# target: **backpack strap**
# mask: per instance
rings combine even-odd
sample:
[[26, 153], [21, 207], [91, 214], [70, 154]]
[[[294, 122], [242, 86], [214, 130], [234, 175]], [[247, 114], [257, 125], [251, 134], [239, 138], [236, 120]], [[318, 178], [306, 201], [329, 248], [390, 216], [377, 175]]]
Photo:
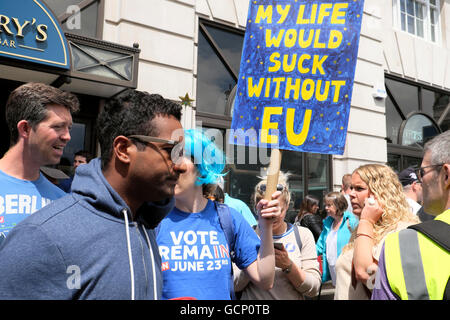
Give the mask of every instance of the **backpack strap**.
[[438, 220], [427, 221], [419, 224], [409, 226], [408, 229], [413, 229], [422, 233], [441, 246], [448, 251], [450, 251], [450, 236], [449, 238], [450, 230], [450, 225], [442, 221]]
[[[235, 237], [234, 226], [231, 214], [228, 206], [224, 204], [214, 201], [215, 207], [218, 214], [219, 222], [223, 230], [229, 247], [230, 258], [233, 263], [235, 259]], [[231, 264], [231, 274], [229, 286], [231, 299], [234, 300], [236, 299], [234, 290], [233, 267]]]
[[302, 242], [300, 236], [299, 229], [298, 231], [298, 226], [294, 225], [294, 227], [292, 224], [288, 223], [288, 228], [293, 227], [296, 240], [299, 250], [301, 251], [302, 247]]
[[228, 206], [224, 204], [214, 201], [218, 215], [220, 224], [225, 234], [226, 239], [229, 246], [231, 260], [234, 261], [235, 257], [235, 237], [234, 226], [232, 218]]

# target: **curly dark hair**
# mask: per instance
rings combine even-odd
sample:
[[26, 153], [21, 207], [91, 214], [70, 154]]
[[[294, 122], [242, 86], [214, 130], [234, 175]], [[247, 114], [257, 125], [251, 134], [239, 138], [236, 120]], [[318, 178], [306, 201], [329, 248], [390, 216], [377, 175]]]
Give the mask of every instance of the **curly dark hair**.
[[108, 101], [99, 116], [97, 122], [97, 134], [101, 150], [102, 169], [109, 164], [111, 158], [113, 141], [118, 136], [141, 135], [156, 136], [159, 134], [151, 122], [156, 116], [172, 116], [181, 121], [181, 105], [164, 98], [160, 95], [129, 89]]

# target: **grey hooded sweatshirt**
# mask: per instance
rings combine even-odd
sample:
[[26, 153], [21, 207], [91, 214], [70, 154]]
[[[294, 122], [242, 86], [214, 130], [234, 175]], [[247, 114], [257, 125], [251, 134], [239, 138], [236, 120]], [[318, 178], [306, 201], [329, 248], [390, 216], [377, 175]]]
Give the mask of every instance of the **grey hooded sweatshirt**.
[[94, 159], [88, 164], [78, 167], [72, 186], [72, 193], [53, 202], [24, 220], [12, 229], [5, 241], [0, 246], [0, 273], [2, 277], [0, 284], [0, 299], [160, 299], [162, 289], [161, 260], [153, 230], [164, 216], [171, 211], [175, 202], [173, 198], [162, 204], [146, 203], [138, 211], [136, 221], [131, 221], [131, 212], [126, 203], [110, 185], [102, 174], [100, 159]]

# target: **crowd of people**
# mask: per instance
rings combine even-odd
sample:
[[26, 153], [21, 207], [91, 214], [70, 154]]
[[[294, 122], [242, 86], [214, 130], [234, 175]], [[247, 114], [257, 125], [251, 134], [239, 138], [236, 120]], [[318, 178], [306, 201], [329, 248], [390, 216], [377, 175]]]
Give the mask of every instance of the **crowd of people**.
[[[154, 299], [245, 300], [310, 299], [320, 296], [322, 284], [331, 281], [336, 300], [403, 299], [448, 299], [450, 267], [449, 243], [450, 203], [450, 131], [444, 132], [425, 144], [421, 168], [409, 168], [398, 174], [388, 166], [379, 164], [362, 165], [343, 177], [341, 192], [329, 192], [320, 199], [310, 194], [303, 198], [293, 223], [287, 222], [286, 214], [293, 201], [289, 186], [289, 173], [279, 172], [275, 193], [267, 195], [269, 176], [262, 176], [254, 188], [250, 207], [224, 192], [226, 156], [200, 129], [183, 129], [181, 123], [181, 106], [156, 94], [129, 90], [109, 100], [99, 116], [97, 126], [101, 156], [93, 159], [86, 153], [76, 153], [74, 164], [74, 174], [58, 186], [46, 180], [41, 170], [42, 166], [57, 165], [69, 140], [73, 114], [80, 106], [75, 96], [44, 84], [28, 83], [14, 90], [7, 101], [6, 114], [12, 145], [0, 161], [1, 238], [0, 249], [0, 299]], [[326, 214], [325, 219], [318, 214], [322, 200]]]

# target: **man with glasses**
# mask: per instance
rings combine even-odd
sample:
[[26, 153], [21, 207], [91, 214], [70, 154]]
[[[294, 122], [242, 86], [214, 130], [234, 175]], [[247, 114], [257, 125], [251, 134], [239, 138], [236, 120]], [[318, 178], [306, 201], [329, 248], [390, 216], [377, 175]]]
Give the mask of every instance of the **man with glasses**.
[[12, 231], [0, 250], [0, 299], [160, 299], [162, 289], [161, 260], [155, 238], [154, 229], [160, 221], [174, 206], [173, 194], [179, 175], [185, 171], [185, 165], [179, 158], [183, 152], [184, 136], [181, 124], [181, 106], [158, 95], [129, 90], [108, 102], [98, 119], [97, 134], [101, 150], [101, 156], [78, 168], [72, 184], [72, 193], [39, 211]]
[[407, 229], [392, 234], [387, 237], [380, 256], [378, 271], [373, 292], [372, 299], [393, 299], [412, 300], [417, 299], [446, 300], [450, 299], [450, 235], [450, 131], [446, 131], [425, 144], [423, 161], [420, 168], [416, 170], [417, 177], [422, 184], [424, 210], [436, 216], [434, 220], [411, 226]]

